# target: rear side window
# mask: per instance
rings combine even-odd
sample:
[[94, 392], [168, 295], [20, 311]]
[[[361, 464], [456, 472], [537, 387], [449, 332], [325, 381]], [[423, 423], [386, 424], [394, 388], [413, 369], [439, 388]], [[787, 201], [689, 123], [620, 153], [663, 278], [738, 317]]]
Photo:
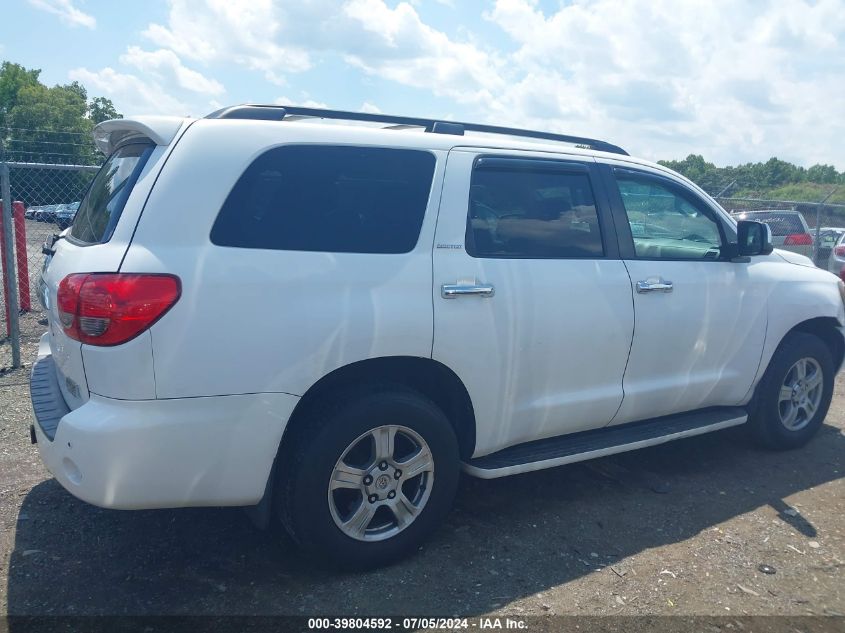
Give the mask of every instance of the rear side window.
[[309, 145], [289, 145], [271, 149], [256, 159], [241, 176], [227, 198], [212, 228], [210, 241], [221, 246], [283, 250], [362, 253], [407, 253], [416, 245], [427, 205], [435, 166], [435, 156], [425, 151], [364, 147]]
[[98, 243], [107, 242], [111, 237], [130, 193], [155, 146], [149, 143], [139, 143], [124, 146], [116, 150], [100, 169], [79, 206], [70, 233], [73, 238], [84, 243]]
[[480, 258], [594, 258], [603, 256], [603, 247], [594, 197], [586, 168], [553, 161], [483, 158], [477, 162], [472, 176], [466, 237], [466, 248], [469, 255]]
[[796, 213], [785, 213], [769, 212], [757, 213], [752, 212], [738, 214], [738, 219], [762, 222], [768, 224], [772, 232], [772, 236], [784, 236], [792, 234], [805, 233], [807, 230], [801, 220], [801, 217]]

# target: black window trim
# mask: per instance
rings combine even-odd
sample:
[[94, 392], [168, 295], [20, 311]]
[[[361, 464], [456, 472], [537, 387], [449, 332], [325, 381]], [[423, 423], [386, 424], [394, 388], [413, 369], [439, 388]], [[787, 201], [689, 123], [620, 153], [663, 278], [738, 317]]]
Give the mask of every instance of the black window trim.
[[140, 162], [135, 168], [124, 186], [127, 192], [115, 214], [111, 216], [107, 227], [107, 231], [99, 241], [89, 242], [72, 235], [72, 225], [64, 237], [68, 242], [81, 247], [96, 246], [110, 242], [127, 203], [142, 173], [146, 167], [153, 152], [157, 146], [155, 142], [150, 139], [141, 137], [135, 137], [118, 145], [106, 159], [86, 187], [83, 194], [80, 198], [80, 205], [86, 198], [94, 182], [110, 159], [119, 151], [129, 146], [136, 145], [143, 145], [152, 150], [144, 156], [140, 156]]
[[543, 171], [586, 175], [592, 190], [598, 221], [603, 254], [594, 256], [585, 256], [559, 257], [543, 256], [527, 257], [520, 255], [479, 256], [470, 253], [468, 246], [471, 234], [470, 228], [470, 202], [468, 194], [465, 227], [465, 237], [464, 252], [473, 259], [554, 260], [566, 261], [571, 260], [593, 261], [598, 260], [619, 260], [620, 255], [614, 220], [606, 190], [598, 171], [598, 166], [595, 162], [566, 158], [544, 158], [496, 154], [482, 154], [475, 157], [469, 181], [471, 188], [473, 175], [477, 170], [486, 169], [505, 171]]
[[[722, 263], [731, 261], [731, 243], [726, 220], [694, 191], [670, 177], [643, 170], [602, 163], [600, 170], [605, 189], [610, 200], [614, 223], [617, 229], [620, 257], [625, 260], [694, 262], [709, 262]], [[715, 221], [722, 241], [722, 252], [720, 257], [716, 259], [671, 258], [659, 257], [643, 257], [637, 255], [626, 209], [616, 179], [617, 173], [637, 178], [651, 180], [669, 189]], [[729, 233], [735, 235], [735, 229]]]

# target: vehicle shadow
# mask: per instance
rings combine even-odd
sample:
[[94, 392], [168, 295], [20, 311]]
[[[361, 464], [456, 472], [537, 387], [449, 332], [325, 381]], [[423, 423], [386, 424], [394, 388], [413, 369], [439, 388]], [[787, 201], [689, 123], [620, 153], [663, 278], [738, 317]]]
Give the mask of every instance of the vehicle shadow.
[[497, 480], [463, 479], [454, 512], [423, 551], [392, 567], [362, 574], [325, 571], [301, 556], [278, 531], [257, 532], [240, 509], [193, 509], [133, 512], [101, 510], [76, 500], [51, 479], [36, 486], [26, 495], [20, 511], [8, 576], [8, 614], [13, 615], [144, 615], [148, 614], [275, 615], [475, 615], [489, 612], [514, 600], [564, 584], [609, 565], [624, 565], [625, 558], [648, 549], [679, 542], [735, 517], [768, 505], [801, 534], [816, 535], [816, 528], [784, 501], [791, 495], [844, 477], [845, 438], [838, 428], [828, 426], [802, 451], [768, 453], [745, 446], [731, 430], [672, 443], [612, 458]]

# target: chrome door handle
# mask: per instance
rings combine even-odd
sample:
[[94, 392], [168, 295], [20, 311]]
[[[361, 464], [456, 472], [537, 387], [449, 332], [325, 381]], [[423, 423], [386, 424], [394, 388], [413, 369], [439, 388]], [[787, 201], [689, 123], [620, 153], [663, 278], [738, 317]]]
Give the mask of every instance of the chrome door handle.
[[452, 299], [462, 296], [475, 295], [487, 298], [494, 296], [494, 289], [493, 285], [478, 284], [476, 285], [452, 284], [445, 284], [441, 286], [441, 296], [446, 299]]
[[636, 289], [638, 293], [662, 292], [667, 293], [671, 293], [673, 290], [673, 282], [659, 278], [657, 279], [650, 279], [642, 281], [638, 281], [636, 284]]

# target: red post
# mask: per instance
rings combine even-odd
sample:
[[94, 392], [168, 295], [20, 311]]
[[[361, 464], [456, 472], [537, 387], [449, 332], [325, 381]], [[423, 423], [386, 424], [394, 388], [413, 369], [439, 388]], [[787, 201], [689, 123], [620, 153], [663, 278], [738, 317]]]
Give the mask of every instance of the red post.
[[31, 304], [30, 285], [28, 267], [28, 256], [26, 235], [25, 214], [24, 204], [19, 201], [13, 201], [13, 214], [17, 260], [18, 266], [18, 285], [20, 301], [20, 311], [31, 311]]
[[[13, 212], [13, 222], [17, 255], [19, 302], [20, 309], [28, 311], [31, 307], [25, 227], [25, 210], [22, 202], [14, 201], [12, 206]], [[0, 225], [0, 258], [2, 258], [2, 272], [4, 280], [8, 272], [6, 266], [4, 232], [2, 222]], [[5, 302], [7, 333], [9, 336], [10, 317], [8, 296], [6, 286], [4, 282], [3, 287]], [[0, 202], [0, 213], [4, 212], [2, 202]]]

